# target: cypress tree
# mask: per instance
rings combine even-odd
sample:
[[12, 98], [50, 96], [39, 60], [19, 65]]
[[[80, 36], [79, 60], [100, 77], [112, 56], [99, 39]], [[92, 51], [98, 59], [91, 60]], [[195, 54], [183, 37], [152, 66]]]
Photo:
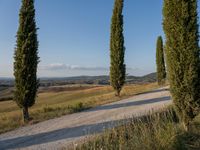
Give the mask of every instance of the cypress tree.
[[39, 83], [37, 79], [37, 66], [39, 61], [38, 52], [37, 27], [36, 29], [34, 2], [34, 0], [22, 0], [22, 4], [19, 15], [19, 25], [17, 35], [17, 42], [14, 55], [14, 67], [15, 85], [14, 100], [21, 109], [22, 109], [24, 121], [28, 121], [30, 119], [29, 116], [28, 108], [34, 105], [37, 91]]
[[157, 40], [156, 56], [157, 72], [157, 80], [159, 85], [163, 85], [165, 82], [166, 74], [165, 65], [164, 54], [163, 45], [163, 41], [161, 36], [159, 36]]
[[189, 125], [195, 116], [199, 113], [200, 100], [200, 96], [199, 79], [200, 79], [199, 72], [200, 74], [199, 65], [199, 60], [198, 29], [197, 4], [197, 0], [164, 0], [163, 14], [164, 16], [163, 25], [164, 31], [166, 35], [166, 49], [167, 63], [171, 92], [174, 104], [177, 112], [180, 118], [184, 124], [186, 130], [188, 130]]
[[110, 60], [111, 58], [110, 67], [110, 82], [112, 86], [116, 92], [116, 96], [120, 96], [120, 92], [125, 82], [125, 76], [126, 68], [124, 62], [124, 57], [125, 49], [124, 45], [123, 26], [123, 16], [122, 14], [123, 10], [123, 6], [124, 0], [115, 0], [115, 2], [113, 12], [111, 27], [110, 46]]

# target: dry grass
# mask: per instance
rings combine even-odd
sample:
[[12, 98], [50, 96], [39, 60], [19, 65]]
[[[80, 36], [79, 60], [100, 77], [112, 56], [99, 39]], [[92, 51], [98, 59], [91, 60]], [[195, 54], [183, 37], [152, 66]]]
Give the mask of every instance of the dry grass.
[[14, 88], [13, 87], [7, 88], [2, 87], [1, 89], [0, 87], [0, 103], [1, 101], [12, 100], [13, 96], [13, 92]]
[[136, 150], [200, 150], [200, 116], [193, 122], [193, 126], [191, 132], [185, 132], [183, 127], [181, 123], [179, 123], [173, 108], [168, 108], [168, 109], [139, 118], [134, 118], [130, 120], [122, 126], [117, 127], [106, 131], [102, 134], [93, 137], [91, 141], [85, 141], [85, 143], [75, 148], [78, 150]]
[[[136, 94], [148, 91], [153, 89], [158, 88], [157, 83], [150, 83], [152, 84], [133, 85], [129, 85], [125, 86], [122, 92], [122, 96], [119, 98], [114, 96], [114, 90], [109, 86], [96, 87], [88, 89], [82, 90], [68, 91], [64, 91], [56, 93], [54, 91], [46, 93], [39, 93], [37, 98], [36, 103], [30, 110], [30, 116], [34, 119], [29, 123], [35, 123], [61, 116], [67, 114], [76, 112], [81, 111], [88, 108], [108, 103], [132, 96]], [[2, 133], [14, 129], [23, 125], [21, 121], [22, 120], [21, 115], [21, 111], [13, 101], [4, 101], [0, 103], [0, 133]]]

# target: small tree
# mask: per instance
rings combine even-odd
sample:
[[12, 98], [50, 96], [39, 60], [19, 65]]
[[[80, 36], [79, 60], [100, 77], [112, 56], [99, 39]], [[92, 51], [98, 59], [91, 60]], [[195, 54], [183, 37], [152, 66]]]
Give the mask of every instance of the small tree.
[[125, 82], [125, 78], [126, 68], [124, 62], [124, 57], [125, 49], [124, 45], [123, 26], [123, 16], [122, 14], [123, 10], [123, 6], [124, 0], [115, 0], [115, 2], [113, 12], [111, 28], [110, 45], [110, 57], [111, 61], [110, 66], [110, 81], [112, 86], [116, 92], [116, 96], [120, 96], [120, 92]]
[[15, 50], [14, 59], [14, 66], [15, 86], [14, 99], [20, 108], [22, 108], [24, 121], [28, 121], [29, 119], [29, 115], [28, 108], [34, 105], [37, 91], [38, 87], [37, 72], [37, 67], [39, 59], [38, 56], [38, 49], [37, 30], [35, 21], [35, 17], [34, 0], [22, 0], [22, 5], [20, 10], [19, 19], [19, 26], [17, 34], [17, 42]]
[[159, 85], [163, 85], [165, 83], [166, 75], [165, 62], [164, 57], [163, 42], [162, 38], [160, 35], [157, 40], [156, 56], [157, 72], [157, 80]]
[[200, 62], [199, 57], [198, 32], [197, 2], [196, 0], [164, 0], [163, 14], [164, 18], [163, 22], [163, 26], [166, 37], [166, 51], [168, 72], [171, 91], [172, 96], [175, 107], [178, 114], [180, 118], [183, 122], [186, 130], [188, 130], [189, 125], [195, 116], [199, 113], [200, 103], [200, 74], [199, 76], [200, 71], [199, 66]]

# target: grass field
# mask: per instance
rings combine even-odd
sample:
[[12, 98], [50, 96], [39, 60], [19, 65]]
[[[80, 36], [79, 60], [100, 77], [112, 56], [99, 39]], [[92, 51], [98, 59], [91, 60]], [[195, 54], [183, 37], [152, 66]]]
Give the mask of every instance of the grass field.
[[1, 87], [0, 90], [0, 103], [1, 101], [12, 100], [13, 96], [13, 89], [15, 88], [9, 87], [10, 88], [5, 88]]
[[[66, 91], [75, 91], [88, 89], [96, 87], [98, 87], [97, 85], [85, 84], [73, 84], [71, 85], [55, 86], [41, 87], [39, 88], [38, 93], [47, 93], [52, 92], [56, 93]], [[12, 87], [0, 87], [0, 103], [1, 101], [5, 101], [12, 100], [13, 98], [14, 92], [14, 88]]]
[[134, 150], [192, 150], [200, 150], [200, 116], [197, 117], [192, 124], [192, 128], [189, 132], [185, 132], [183, 127], [181, 123], [179, 123], [174, 111], [173, 108], [169, 108], [163, 111], [151, 114], [150, 115], [135, 119], [135, 118], [131, 119], [130, 122], [122, 126], [114, 128], [106, 131], [102, 134], [95, 136], [97, 137], [92, 137], [92, 141], [85, 141], [84, 145], [80, 145], [75, 149], [80, 150]]
[[[33, 119], [29, 124], [31, 124], [57, 117], [67, 114], [76, 112], [81, 111], [85, 109], [99, 105], [108, 103], [132, 96], [136, 94], [148, 91], [153, 89], [158, 88], [157, 83], [150, 83], [152, 84], [130, 85], [125, 86], [122, 92], [122, 96], [119, 98], [114, 96], [114, 92], [112, 88], [108, 86], [95, 87], [83, 89], [67, 91], [59, 91], [61, 92], [50, 91], [39, 93], [37, 98], [36, 103], [33, 107], [29, 109], [30, 115]], [[20, 109], [19, 109], [14, 101], [2, 101], [0, 104], [0, 133], [2, 133], [16, 128], [24, 125], [22, 122], [21, 113]]]

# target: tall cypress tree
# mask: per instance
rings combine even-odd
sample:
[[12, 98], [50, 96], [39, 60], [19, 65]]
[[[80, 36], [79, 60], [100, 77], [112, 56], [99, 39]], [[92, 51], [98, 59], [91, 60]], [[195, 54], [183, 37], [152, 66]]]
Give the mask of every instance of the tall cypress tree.
[[124, 0], [115, 0], [115, 2], [113, 12], [111, 27], [110, 46], [110, 57], [111, 61], [110, 66], [110, 81], [112, 86], [116, 92], [116, 96], [120, 96], [120, 92], [125, 82], [125, 77], [126, 67], [124, 63], [124, 59], [125, 49], [124, 45], [123, 26], [123, 16], [122, 14], [123, 10], [123, 6]]
[[163, 85], [165, 81], [166, 77], [165, 61], [164, 57], [163, 42], [162, 38], [160, 35], [157, 40], [156, 56], [157, 72], [157, 80], [159, 85]]
[[38, 54], [38, 49], [37, 30], [36, 26], [35, 17], [34, 0], [22, 0], [22, 4], [19, 15], [19, 26], [17, 34], [17, 42], [14, 55], [14, 66], [15, 86], [14, 99], [23, 112], [23, 117], [24, 121], [28, 121], [29, 119], [29, 115], [28, 108], [34, 105], [37, 91], [38, 87], [37, 72], [37, 66], [39, 61]]
[[200, 86], [199, 82], [200, 78], [199, 73], [200, 73], [199, 64], [200, 60], [199, 60], [198, 29], [197, 4], [197, 0], [164, 0], [163, 14], [164, 16], [163, 26], [166, 37], [166, 51], [169, 80], [170, 84], [171, 92], [177, 113], [178, 113], [180, 118], [183, 122], [187, 131], [190, 123], [197, 114], [198, 114], [200, 105]]

